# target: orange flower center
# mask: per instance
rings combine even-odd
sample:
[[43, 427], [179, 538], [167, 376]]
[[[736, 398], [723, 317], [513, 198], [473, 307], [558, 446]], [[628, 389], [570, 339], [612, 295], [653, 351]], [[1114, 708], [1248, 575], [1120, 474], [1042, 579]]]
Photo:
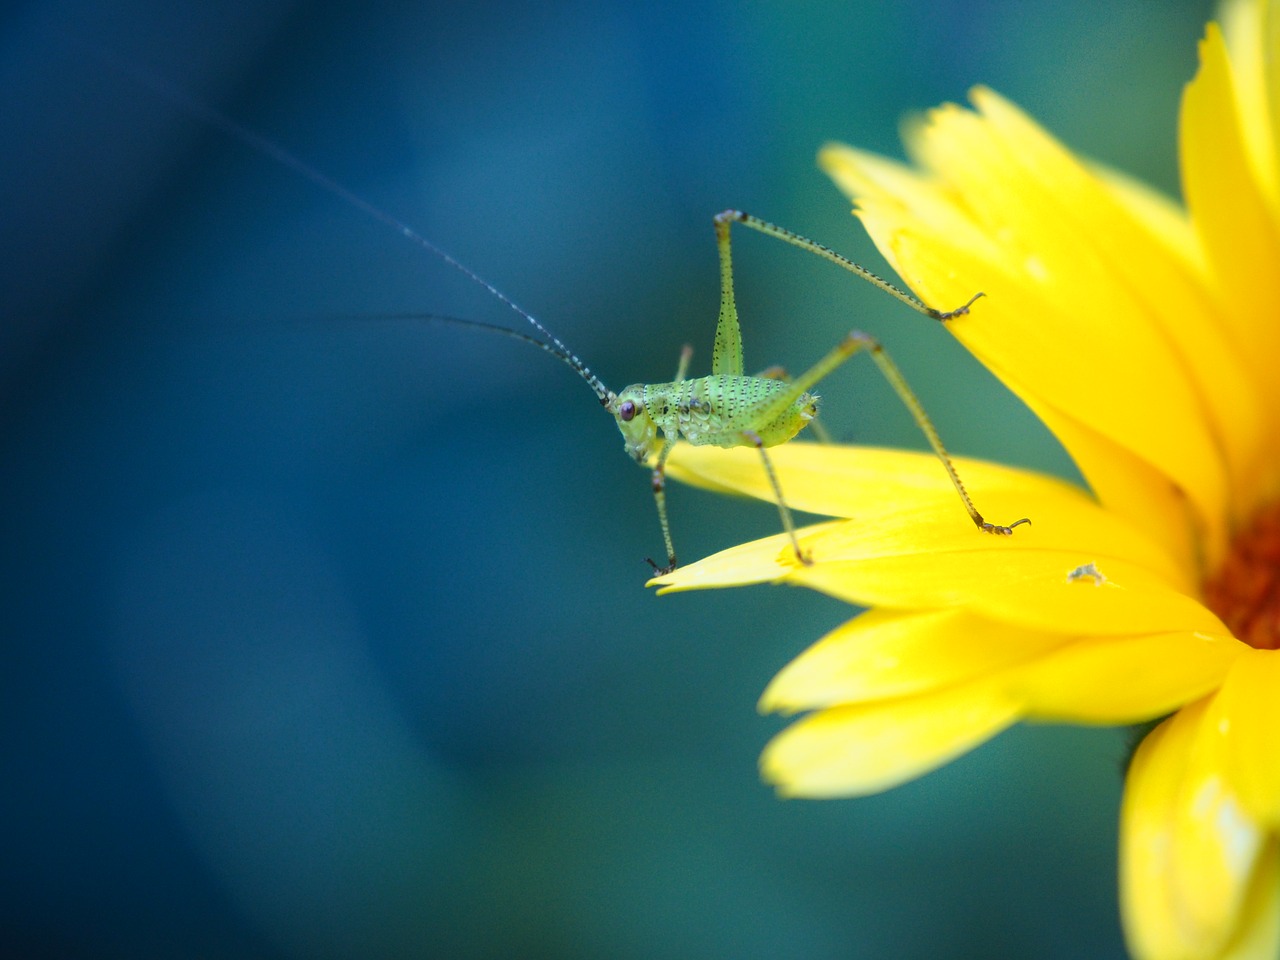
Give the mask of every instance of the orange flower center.
[[1232, 631], [1237, 638], [1256, 648], [1265, 649], [1280, 649], [1280, 502], [1262, 510], [1252, 524], [1237, 537], [1223, 566], [1205, 585], [1205, 602]]

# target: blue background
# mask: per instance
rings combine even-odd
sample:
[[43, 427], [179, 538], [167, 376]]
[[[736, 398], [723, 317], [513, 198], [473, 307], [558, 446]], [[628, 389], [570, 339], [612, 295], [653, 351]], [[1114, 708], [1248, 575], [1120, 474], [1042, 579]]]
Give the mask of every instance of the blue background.
[[[710, 215], [733, 205], [799, 230], [877, 268], [882, 262], [812, 158], [829, 138], [897, 155], [900, 117], [987, 83], [1019, 102], [1070, 145], [1176, 192], [1175, 112], [1209, 5], [1128, 2], [499, 4], [159, 4], [39, 3], [6, 15], [0, 36], [0, 239], [0, 487], [5, 499], [4, 664], [0, 701], [0, 948], [30, 957], [1120, 957], [1115, 898], [1115, 822], [1126, 739], [1121, 731], [1021, 727], [944, 769], [878, 798], [781, 802], [757, 780], [756, 755], [781, 722], [753, 710], [767, 679], [850, 610], [822, 596], [773, 587], [657, 598], [642, 583], [660, 542], [646, 475], [623, 455], [614, 425], [570, 372], [523, 345], [467, 331], [371, 319], [378, 311], [429, 310], [518, 325], [499, 303], [382, 225], [202, 122], [80, 45], [157, 73], [289, 149], [455, 253], [547, 323], [612, 386], [669, 379], [683, 341], [706, 370], [719, 295]], [[1069, 473], [1056, 443], [939, 329], [826, 264], [746, 233], [735, 244], [747, 365], [804, 368], [855, 324], [887, 343], [955, 451]], [[838, 438], [922, 447], [909, 418], [861, 360], [824, 382], [824, 417]], [[669, 495], [679, 553], [690, 559], [777, 529], [775, 509], [674, 486]]]

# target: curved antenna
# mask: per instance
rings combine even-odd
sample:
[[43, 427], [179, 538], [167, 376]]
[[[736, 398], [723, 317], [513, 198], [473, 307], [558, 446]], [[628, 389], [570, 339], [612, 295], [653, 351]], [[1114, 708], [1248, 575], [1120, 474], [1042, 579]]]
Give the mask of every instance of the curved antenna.
[[499, 325], [441, 314], [416, 312], [360, 314], [358, 319], [380, 321], [420, 321], [437, 322], [462, 327], [478, 329], [490, 333], [499, 334], [534, 346], [556, 358], [579, 373], [595, 391], [602, 404], [607, 405], [615, 396], [577, 358], [563, 349], [562, 345], [547, 343], [523, 332]]
[[[607, 405], [614, 396], [588, 367], [539, 321], [490, 282], [399, 219], [374, 205], [273, 142], [195, 98], [161, 75], [138, 65], [126, 62], [87, 42], [71, 37], [73, 43], [172, 102], [183, 110], [282, 164], [376, 220], [385, 224], [462, 274], [509, 308], [549, 339], [548, 343], [507, 330], [513, 337], [532, 343], [562, 360], [583, 378], [596, 394], [602, 404]], [[441, 320], [498, 331], [508, 329], [492, 325], [441, 317]]]

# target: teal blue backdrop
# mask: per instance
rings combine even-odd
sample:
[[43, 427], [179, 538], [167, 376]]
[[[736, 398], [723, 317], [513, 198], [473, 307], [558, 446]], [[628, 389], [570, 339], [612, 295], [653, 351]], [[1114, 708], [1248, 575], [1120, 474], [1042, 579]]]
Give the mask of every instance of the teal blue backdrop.
[[[719, 300], [711, 214], [733, 205], [806, 233], [878, 269], [881, 260], [813, 159], [823, 141], [839, 138], [898, 157], [901, 117], [987, 83], [1017, 101], [1073, 147], [1176, 192], [1175, 114], [1209, 7], [1205, 2], [575, 3], [152, 4], [124, 2], [34, 3], [5, 15], [0, 36], [0, 239], [0, 489], [5, 494], [4, 667], [0, 690], [0, 953], [32, 957], [861, 958], [1121, 957], [1113, 845], [1126, 738], [1122, 731], [1019, 727], [943, 770], [878, 798], [781, 802], [757, 779], [756, 756], [783, 721], [755, 713], [757, 695], [785, 662], [852, 612], [825, 597], [775, 587], [659, 598], [645, 588], [645, 557], [662, 549], [646, 475], [625, 457], [612, 421], [566, 368], [514, 341], [374, 315], [416, 309], [519, 325], [497, 301], [387, 228], [129, 76], [148, 69], [275, 141], [437, 241], [535, 313], [612, 385], [669, 379], [684, 341], [705, 370]], [[1054, 440], [940, 329], [826, 264], [745, 233], [736, 243], [747, 366], [806, 366], [856, 325], [886, 342], [956, 451], [1070, 474]], [[824, 415], [838, 439], [924, 446], [871, 366], [855, 361], [823, 385]], [[777, 529], [775, 509], [673, 486], [670, 509], [681, 555], [691, 559]]]

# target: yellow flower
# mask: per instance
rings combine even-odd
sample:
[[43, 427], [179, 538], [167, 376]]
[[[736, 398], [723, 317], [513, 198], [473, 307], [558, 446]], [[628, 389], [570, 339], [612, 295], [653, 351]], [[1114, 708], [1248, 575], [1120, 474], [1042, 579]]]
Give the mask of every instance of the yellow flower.
[[[762, 709], [809, 714], [776, 737], [761, 759], [765, 776], [790, 796], [849, 796], [882, 790], [933, 769], [1022, 718], [1119, 725], [1167, 717], [1142, 743], [1128, 771], [1121, 827], [1122, 908], [1131, 951], [1150, 958], [1275, 957], [1280, 936], [1280, 615], [1280, 0], [1241, 0], [1206, 28], [1198, 74], [1186, 89], [1179, 119], [1185, 210], [1125, 177], [1075, 158], [1015, 107], [986, 88], [972, 91], [973, 110], [944, 105], [908, 132], [909, 167], [843, 146], [827, 147], [820, 157], [887, 258], [926, 303], [946, 306], [983, 289], [988, 296], [948, 328], [1043, 419], [1073, 457], [1091, 490], [1021, 470], [959, 459], [957, 464], [980, 510], [990, 519], [1033, 518], [1010, 539], [976, 534], [935, 458], [923, 454], [794, 443], [773, 451], [785, 492], [796, 509], [840, 518], [800, 532], [813, 565], [800, 566], [783, 535], [731, 549], [658, 580], [669, 591], [773, 581], [808, 586], [869, 609], [819, 641], [778, 675], [762, 696]], [[771, 498], [756, 453], [681, 446], [669, 465], [672, 476], [724, 491]]]

